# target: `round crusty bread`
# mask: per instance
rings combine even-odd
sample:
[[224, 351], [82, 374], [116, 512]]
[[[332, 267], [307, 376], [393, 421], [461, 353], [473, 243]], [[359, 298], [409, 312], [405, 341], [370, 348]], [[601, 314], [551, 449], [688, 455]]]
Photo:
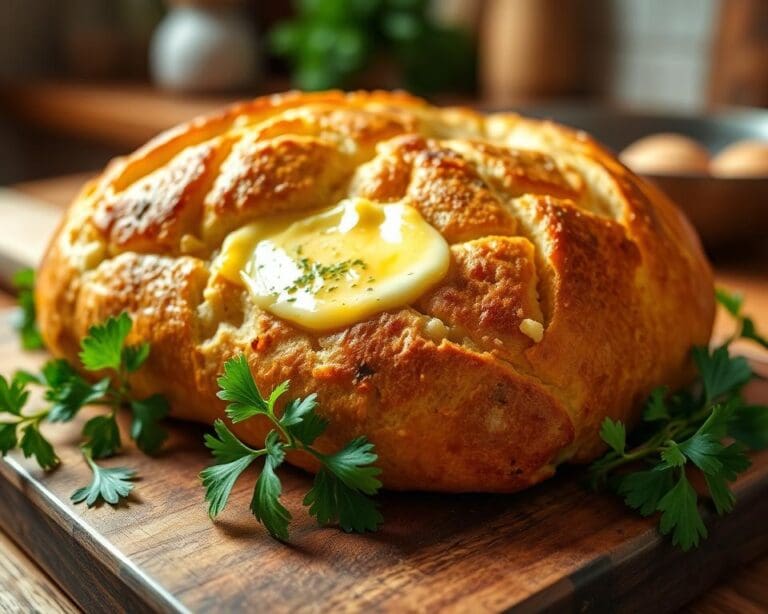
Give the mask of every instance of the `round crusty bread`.
[[[89, 326], [126, 310], [135, 320], [130, 341], [151, 341], [151, 357], [132, 382], [138, 394], [165, 393], [176, 417], [208, 423], [224, 415], [224, 403], [216, 398], [216, 380], [228, 358], [244, 352], [262, 392], [290, 378], [290, 397], [318, 392], [320, 412], [331, 424], [317, 446], [332, 451], [354, 436], [365, 435], [375, 443], [386, 488], [454, 491], [515, 491], [545, 479], [563, 461], [586, 462], [604, 450], [597, 431], [606, 415], [633, 424], [648, 393], [658, 385], [681, 386], [691, 378], [690, 348], [708, 342], [714, 314], [713, 277], [695, 234], [674, 204], [583, 133], [513, 114], [482, 115], [466, 109], [436, 108], [403, 93], [294, 93], [257, 99], [193, 121], [162, 134], [128, 157], [115, 160], [72, 204], [48, 251], [39, 274], [37, 301], [40, 328], [52, 353], [77, 361], [78, 343]], [[211, 273], [209, 267], [227, 234], [266, 215], [328, 207], [351, 195], [380, 203], [403, 201], [414, 206], [450, 243], [451, 263], [447, 277], [413, 303], [332, 332], [307, 332], [256, 307], [245, 289]], [[234, 431], [251, 444], [262, 442], [269, 425], [257, 419], [235, 425]], [[523, 320], [543, 323], [543, 337], [537, 342]], [[312, 471], [313, 459], [296, 454], [289, 461]]]

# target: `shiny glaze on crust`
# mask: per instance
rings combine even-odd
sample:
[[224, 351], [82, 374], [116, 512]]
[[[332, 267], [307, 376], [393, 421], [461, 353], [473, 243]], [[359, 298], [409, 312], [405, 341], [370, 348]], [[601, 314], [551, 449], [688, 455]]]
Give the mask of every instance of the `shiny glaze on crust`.
[[[77, 342], [89, 325], [127, 309], [135, 319], [135, 335], [153, 343], [149, 363], [133, 381], [140, 394], [162, 392], [171, 399], [174, 416], [208, 423], [223, 415], [223, 403], [215, 398], [216, 378], [227, 358], [244, 351], [262, 391], [290, 378], [292, 396], [318, 391], [321, 411], [332, 423], [319, 445], [332, 450], [353, 436], [366, 434], [376, 445], [387, 488], [456, 491], [515, 491], [547, 478], [561, 461], [586, 462], [600, 453], [599, 424], [606, 415], [634, 423], [643, 399], [657, 384], [680, 385], [690, 379], [690, 347], [708, 342], [714, 311], [711, 272], [694, 233], [675, 206], [586, 136], [556, 125], [509, 114], [481, 115], [466, 109], [439, 109], [402, 93], [329, 93], [264, 97], [191, 122], [161, 135], [128, 157], [117, 160], [76, 199], [50, 248], [39, 275], [37, 299], [41, 329], [53, 353], [76, 360]], [[268, 214], [317, 210], [354, 195], [380, 202], [404, 201], [415, 207], [451, 243], [452, 263], [445, 279], [415, 302], [339, 330], [309, 334], [255, 307], [244, 289], [210, 274], [210, 263], [227, 234]], [[266, 424], [250, 420], [234, 429], [253, 444], [263, 439]], [[543, 323], [543, 338], [538, 343], [520, 330], [525, 318]], [[290, 461], [312, 470], [311, 459], [296, 455]]]

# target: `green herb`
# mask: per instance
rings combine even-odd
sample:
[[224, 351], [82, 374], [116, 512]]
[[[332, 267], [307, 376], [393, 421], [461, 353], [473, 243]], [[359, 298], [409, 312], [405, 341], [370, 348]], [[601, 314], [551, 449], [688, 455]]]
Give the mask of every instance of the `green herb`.
[[48, 470], [58, 465], [60, 461], [56, 455], [51, 444], [42, 434], [39, 427], [47, 414], [46, 410], [32, 414], [22, 412], [29, 398], [26, 379], [23, 374], [16, 374], [10, 382], [0, 375], [0, 444], [0, 454], [4, 455], [13, 448], [20, 447], [25, 457], [34, 457], [42, 468]]
[[[314, 261], [307, 257], [302, 257], [297, 261], [302, 274], [293, 281], [290, 285], [283, 288], [283, 291], [291, 294], [306, 288], [313, 290], [318, 281], [338, 281], [346, 277], [356, 268], [363, 270], [367, 270], [367, 265], [362, 259], [350, 259], [330, 264], [324, 264]], [[328, 290], [329, 292], [337, 289], [336, 286], [331, 286]]]
[[627, 505], [645, 517], [660, 512], [659, 527], [662, 534], [671, 534], [672, 543], [688, 551], [708, 535], [698, 507], [698, 497], [688, 478], [688, 470], [695, 468], [701, 472], [717, 513], [722, 514], [732, 511], [735, 499], [728, 485], [750, 466], [747, 450], [768, 447], [768, 407], [746, 404], [740, 392], [753, 375], [745, 357], [730, 355], [729, 345], [735, 338], [744, 337], [764, 344], [765, 340], [756, 333], [750, 319], [742, 315], [740, 297], [718, 290], [718, 301], [739, 321], [739, 333], [716, 349], [694, 348], [692, 355], [700, 377], [691, 388], [669, 396], [665, 387], [653, 391], [646, 405], [641, 425], [629, 439], [624, 424], [606, 417], [599, 434], [611, 450], [590, 466], [590, 479], [594, 487], [611, 486], [624, 500]]
[[225, 506], [236, 480], [257, 459], [263, 458], [261, 472], [256, 482], [251, 503], [251, 511], [273, 537], [287, 541], [291, 515], [281, 502], [282, 485], [276, 471], [284, 461], [286, 452], [298, 451], [312, 455], [322, 465], [303, 504], [309, 507], [309, 513], [321, 524], [337, 522], [344, 531], [377, 530], [382, 518], [371, 496], [377, 493], [381, 485], [377, 477], [381, 471], [372, 464], [378, 459], [371, 444], [363, 436], [352, 440], [341, 450], [333, 454], [324, 454], [313, 448], [313, 443], [325, 430], [328, 424], [316, 411], [316, 395], [289, 401], [279, 416], [276, 407], [277, 402], [288, 391], [288, 382], [281, 383], [265, 400], [256, 385], [245, 356], [241, 355], [226, 361], [224, 373], [218, 380], [220, 391], [217, 396], [230, 403], [225, 410], [232, 423], [258, 418], [270, 420], [274, 428], [266, 435], [263, 448], [253, 448], [240, 441], [220, 419], [214, 423], [215, 435], [206, 434], [205, 443], [218, 463], [200, 473], [211, 517], [218, 515]]
[[464, 29], [447, 25], [435, 19], [426, 0], [315, 0], [296, 2], [295, 16], [290, 20], [277, 23], [268, 34], [273, 52], [287, 59], [292, 66], [293, 85], [306, 90], [321, 90], [354, 85], [353, 79], [377, 58], [386, 58], [401, 72], [401, 82], [408, 90], [426, 93], [471, 88], [474, 77], [475, 55], [472, 38]]
[[23, 349], [28, 350], [42, 349], [43, 341], [36, 323], [36, 311], [34, 297], [35, 273], [32, 268], [18, 270], [12, 279], [12, 284], [17, 292], [17, 298], [20, 310], [20, 316], [16, 326], [19, 333]]
[[133, 488], [132, 480], [136, 477], [135, 471], [123, 467], [113, 468], [103, 468], [94, 461], [90, 449], [84, 448], [83, 455], [91, 470], [93, 475], [92, 481], [88, 485], [77, 490], [72, 494], [71, 498], [74, 503], [84, 502], [90, 508], [100, 499], [112, 505], [116, 505], [120, 500], [127, 497]]
[[732, 339], [740, 337], [754, 341], [764, 348], [768, 349], [768, 338], [757, 333], [753, 319], [742, 314], [743, 298], [740, 294], [728, 292], [721, 288], [716, 289], [716, 296], [719, 303], [737, 320], [738, 326], [738, 330]]
[[[160, 421], [169, 414], [169, 406], [165, 398], [157, 394], [140, 400], [132, 394], [129, 375], [142, 367], [149, 355], [150, 349], [147, 343], [128, 345], [126, 340], [132, 328], [132, 321], [125, 312], [91, 328], [81, 342], [80, 359], [84, 370], [101, 373], [105, 376], [94, 383], [88, 382], [68, 361], [57, 359], [48, 361], [38, 374], [20, 371], [9, 382], [0, 375], [0, 454], [19, 446], [26, 457], [34, 456], [42, 469], [49, 469], [60, 463], [52, 446], [40, 431], [41, 423], [71, 422], [83, 407], [91, 405], [108, 406], [109, 412], [91, 418], [83, 425], [83, 455], [94, 475], [91, 485], [76, 492], [72, 497], [75, 502], [85, 501], [89, 506], [100, 498], [114, 504], [131, 490], [125, 483], [134, 473], [124, 470], [101, 469], [93, 460], [116, 455], [123, 445], [116, 417], [120, 407], [129, 407], [132, 413], [131, 434], [139, 449], [150, 455], [158, 451], [168, 436]], [[26, 387], [31, 384], [42, 386], [47, 407], [32, 414], [21, 412], [30, 396]]]

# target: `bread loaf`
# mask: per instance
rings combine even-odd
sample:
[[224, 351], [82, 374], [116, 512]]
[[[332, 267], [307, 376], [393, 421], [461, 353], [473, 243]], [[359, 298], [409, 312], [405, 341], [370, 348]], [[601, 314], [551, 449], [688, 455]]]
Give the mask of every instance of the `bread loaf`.
[[[52, 353], [76, 361], [79, 341], [89, 326], [126, 310], [135, 321], [130, 341], [149, 340], [152, 354], [132, 382], [137, 394], [163, 393], [170, 399], [173, 417], [207, 423], [225, 415], [215, 384], [227, 358], [244, 353], [262, 393], [290, 379], [290, 398], [317, 392], [321, 414], [331, 422], [317, 446], [332, 451], [354, 436], [365, 435], [375, 444], [386, 488], [509, 493], [550, 477], [561, 462], [588, 462], [603, 451], [598, 429], [606, 415], [633, 424], [648, 393], [658, 385], [680, 386], [691, 378], [690, 347], [708, 343], [714, 314], [713, 277], [695, 234], [678, 209], [656, 189], [633, 174], [587, 135], [554, 124], [505, 113], [485, 115], [466, 109], [438, 108], [403, 93], [292, 93], [256, 99], [169, 130], [127, 157], [117, 159], [75, 199], [49, 248], [38, 276], [37, 301], [40, 328]], [[338, 250], [345, 296], [361, 309], [354, 311], [339, 303], [312, 320], [312, 309], [291, 303], [288, 286], [260, 294], [253, 280], [259, 265], [254, 246], [299, 232], [310, 241], [329, 236], [323, 249]], [[375, 289], [352, 287], [373, 281], [356, 262], [382, 263], [381, 244], [356, 243], [359, 253], [347, 254], [344, 241], [334, 245], [340, 225], [327, 225], [337, 215], [406, 216], [413, 224], [401, 226], [392, 255], [399, 263]], [[232, 427], [246, 442], [261, 443], [270, 425], [255, 418]], [[289, 462], [313, 471], [312, 459], [297, 453]], [[304, 299], [318, 289], [299, 284]], [[407, 279], [411, 265], [419, 282]]]

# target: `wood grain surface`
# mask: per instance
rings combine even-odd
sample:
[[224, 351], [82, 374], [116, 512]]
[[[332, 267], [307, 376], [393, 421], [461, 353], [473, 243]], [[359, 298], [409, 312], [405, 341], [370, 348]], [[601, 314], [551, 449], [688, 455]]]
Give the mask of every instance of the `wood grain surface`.
[[60, 592], [46, 575], [31, 561], [20, 550], [8, 537], [0, 532], [0, 589], [0, 612], [6, 613], [25, 612], [43, 612], [53, 614], [66, 614], [73, 613], [78, 611], [74, 604]]

